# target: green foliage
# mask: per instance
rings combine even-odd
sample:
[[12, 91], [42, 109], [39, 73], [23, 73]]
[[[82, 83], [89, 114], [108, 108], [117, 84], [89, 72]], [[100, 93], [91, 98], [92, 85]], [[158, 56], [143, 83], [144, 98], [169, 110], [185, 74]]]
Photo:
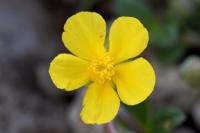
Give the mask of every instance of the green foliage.
[[136, 17], [137, 18], [141, 20], [148, 28], [154, 27], [156, 24], [155, 18], [154, 18], [152, 10], [147, 6], [145, 4], [143, 0], [116, 0], [114, 7], [116, 13], [121, 16], [123, 15]]
[[164, 107], [157, 111], [157, 112], [154, 117], [154, 123], [153, 132], [158, 133], [168, 133], [173, 129], [178, 126], [183, 122], [184, 122], [185, 118], [185, 116], [182, 111], [174, 107]]
[[182, 56], [185, 50], [184, 46], [180, 45], [174, 45], [176, 46], [161, 48], [155, 48], [154, 53], [156, 56], [160, 61], [160, 62], [165, 63], [166, 63], [170, 62], [175, 61]]
[[153, 112], [153, 111], [150, 104], [146, 101], [142, 103], [134, 106], [128, 106], [124, 105], [127, 110], [131, 115], [138, 123], [145, 133], [168, 133], [175, 128], [181, 124], [185, 120], [185, 116], [183, 112], [177, 108], [173, 107], [163, 107]]
[[143, 128], [145, 132], [150, 132], [152, 124], [152, 117], [150, 113], [150, 105], [146, 102], [141, 102], [143, 103], [134, 106], [130, 106], [124, 105], [129, 113], [135, 118], [133, 119], [136, 119], [139, 125]]
[[[170, 61], [175, 59], [179, 57], [182, 52], [183, 49], [177, 49], [181, 47], [177, 46], [180, 42], [179, 41], [179, 30], [180, 30], [177, 22], [177, 18], [176, 20], [173, 15], [170, 16], [167, 11], [166, 14], [161, 15], [165, 17], [161, 18], [159, 19], [164, 21], [162, 22], [157, 19], [158, 17], [153, 14], [155, 14], [153, 10], [142, 0], [138, 1], [139, 0], [116, 0], [114, 8], [117, 15], [124, 16], [122, 15], [135, 17], [139, 19], [140, 19], [147, 29], [148, 29], [150, 38], [150, 43], [156, 48], [160, 50], [156, 51], [156, 55], [161, 55], [161, 57], [158, 56], [158, 60], [159, 59], [163, 62]], [[167, 51], [168, 52], [163, 52], [163, 51]]]
[[194, 30], [199, 32], [200, 30], [200, 24], [199, 20], [200, 16], [200, 2], [197, 4], [195, 5], [197, 5], [196, 10], [188, 19], [189, 22], [188, 23], [190, 27]]

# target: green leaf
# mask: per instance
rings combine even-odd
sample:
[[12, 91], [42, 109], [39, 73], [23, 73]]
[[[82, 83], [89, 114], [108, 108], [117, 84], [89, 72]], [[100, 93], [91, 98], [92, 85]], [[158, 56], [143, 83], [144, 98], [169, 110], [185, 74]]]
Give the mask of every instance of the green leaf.
[[156, 22], [155, 23], [155, 19], [153, 15], [153, 11], [146, 5], [148, 4], [145, 4], [143, 0], [116, 0], [114, 6], [114, 11], [115, 11], [117, 15], [124, 16], [124, 15], [126, 16], [130, 16], [135, 17], [141, 20], [145, 25], [146, 26], [149, 28], [154, 26]]
[[163, 47], [163, 48], [176, 45], [178, 41], [179, 33], [179, 29], [176, 23], [177, 22], [169, 21], [171, 22], [167, 22], [161, 25], [162, 24], [157, 25], [157, 27], [152, 29], [150, 32], [151, 32], [150, 37], [151, 39], [152, 37], [152, 44], [153, 42], [155, 46], [159, 47]]
[[178, 33], [179, 30], [176, 21], [173, 21], [173, 19], [169, 17], [168, 19], [164, 19], [164, 23], [161, 24], [158, 20], [156, 16], [154, 15], [154, 11], [143, 1], [145, 0], [116, 0], [114, 7], [116, 14], [122, 16], [130, 16], [138, 18], [144, 25], [148, 29], [150, 38], [150, 41], [154, 46], [159, 47], [165, 47], [169, 45], [174, 45], [177, 43], [179, 32]]
[[154, 53], [159, 60], [160, 62], [164, 63], [168, 63], [177, 61], [183, 54], [185, 50], [185, 48], [184, 47], [180, 45], [175, 45], [177, 46], [165, 47], [159, 47], [155, 48]]
[[176, 61], [182, 56], [185, 50], [185, 46], [181, 44], [183, 44], [180, 40], [180, 27], [176, 21], [175, 23], [175, 20], [169, 16], [165, 18], [165, 23], [162, 24], [162, 26], [158, 26], [157, 29], [152, 30], [152, 33], [150, 37], [154, 38], [152, 39], [154, 44], [155, 50], [155, 52], [154, 52], [157, 58], [163, 63], [167, 63], [171, 62]]
[[148, 102], [146, 101], [143, 102], [137, 105], [131, 106], [124, 105], [127, 110], [131, 115], [138, 123], [145, 131], [146, 132], [150, 133], [152, 124], [152, 119], [150, 110], [150, 106]]
[[154, 131], [152, 132], [161, 133], [166, 133], [170, 132], [170, 131], [178, 126], [184, 122], [186, 117], [185, 116], [183, 112], [177, 108], [173, 107], [165, 107], [161, 108], [156, 114], [155, 112], [154, 123]]

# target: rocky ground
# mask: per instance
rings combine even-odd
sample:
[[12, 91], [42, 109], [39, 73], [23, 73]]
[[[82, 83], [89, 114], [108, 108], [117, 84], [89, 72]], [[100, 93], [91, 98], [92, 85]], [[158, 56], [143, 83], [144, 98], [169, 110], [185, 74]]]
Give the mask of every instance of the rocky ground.
[[[79, 113], [81, 105], [81, 95], [76, 95], [77, 93], [82, 94], [81, 91], [70, 92], [68, 93], [57, 90], [50, 80], [48, 73], [49, 62], [54, 58], [56, 54], [67, 51], [62, 44], [61, 37], [62, 28], [67, 16], [71, 14], [73, 7], [73, 1], [69, 1], [65, 2], [59, 1], [56, 2], [52, 0], [49, 1], [45, 0], [41, 1], [37, 0], [0, 0], [0, 132], [3, 133], [95, 133], [99, 133], [103, 132], [102, 126], [86, 126], [80, 122]], [[184, 125], [178, 128], [174, 133], [196, 133], [200, 132], [200, 94], [198, 89], [193, 89], [180, 78], [180, 69], [181, 65], [171, 66], [161, 66], [156, 60], [151, 58], [157, 74], [157, 83], [156, 90], [150, 98], [158, 107], [162, 105], [174, 105], [184, 110], [187, 115], [187, 120]]]

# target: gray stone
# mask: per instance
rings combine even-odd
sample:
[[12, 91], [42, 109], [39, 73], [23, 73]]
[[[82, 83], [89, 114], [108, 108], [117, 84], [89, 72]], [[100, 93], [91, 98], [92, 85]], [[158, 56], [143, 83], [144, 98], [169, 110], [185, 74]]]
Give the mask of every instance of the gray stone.
[[156, 86], [154, 91], [150, 98], [151, 98], [155, 104], [159, 106], [172, 105], [179, 107], [184, 110], [186, 111], [190, 111], [193, 103], [198, 97], [199, 92], [198, 91], [193, 89], [184, 82], [180, 76], [179, 69], [178, 67], [172, 65], [170, 66], [164, 66], [155, 61], [153, 61], [153, 65], [156, 72]]
[[193, 118], [195, 123], [199, 129], [200, 131], [200, 100], [196, 101], [193, 105], [191, 112], [191, 114]]
[[189, 57], [184, 61], [180, 67], [180, 74], [184, 81], [188, 83], [191, 87], [200, 89], [200, 81], [199, 83], [200, 79], [200, 57], [196, 56], [191, 56]]
[[36, 67], [35, 71], [37, 83], [38, 84], [40, 89], [48, 96], [53, 97], [51, 98], [56, 98], [60, 97], [63, 92], [64, 94], [64, 91], [62, 91], [55, 87], [55, 86], [51, 80], [48, 72], [49, 70], [49, 65], [48, 63], [44, 64], [46, 63], [40, 63], [42, 64], [38, 64]]
[[54, 133], [62, 133], [67, 132], [66, 120], [64, 116], [66, 109], [65, 111], [65, 106], [64, 104], [60, 102], [52, 101], [43, 97], [43, 96], [37, 93], [37, 91], [31, 91], [30, 89], [26, 89], [22, 87], [17, 87], [0, 82], [0, 132], [5, 133], [21, 133], [25, 131], [28, 131], [32, 129], [38, 130], [49, 130], [51, 129], [57, 131]]
[[[49, 28], [51, 24], [51, 20], [48, 14], [45, 10], [40, 1], [32, 0], [22, 0], [18, 1], [14, 0], [1, 0], [0, 3], [0, 71], [0, 133], [31, 133], [35, 132], [44, 133], [63, 133], [68, 132], [68, 127], [66, 124], [65, 114], [66, 110], [66, 105], [63, 101], [46, 97], [42, 92], [40, 88], [44, 89], [43, 91], [48, 95], [52, 97], [54, 96], [53, 85], [49, 83], [49, 78], [45, 72], [49, 64], [44, 65], [39, 62], [50, 60], [55, 52], [54, 46], [56, 47], [59, 42], [55, 38], [57, 37], [50, 37], [53, 35]], [[48, 88], [50, 92], [44, 90]]]
[[40, 1], [30, 0], [22, 0], [18, 1], [14, 0], [1, 0], [0, 9], [0, 59], [3, 60], [20, 59], [25, 57], [26, 56], [32, 56], [42, 58], [46, 57], [46, 55], [52, 55], [53, 52], [55, 52], [55, 46], [61, 42], [61, 39], [59, 43], [58, 41], [58, 37], [56, 40], [55, 34], [52, 34], [51, 29], [48, 28], [52, 26], [52, 21], [49, 16], [50, 16], [42, 5]]

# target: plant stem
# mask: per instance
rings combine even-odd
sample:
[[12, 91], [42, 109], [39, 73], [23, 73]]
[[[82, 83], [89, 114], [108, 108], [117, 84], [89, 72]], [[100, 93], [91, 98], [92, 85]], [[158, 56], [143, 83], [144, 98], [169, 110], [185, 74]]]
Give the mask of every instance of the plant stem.
[[138, 133], [144, 133], [144, 131], [136, 121], [136, 120], [133, 119], [130, 115], [123, 107], [123, 105], [120, 110], [118, 115], [121, 120], [127, 125], [127, 127], [134, 131], [136, 131]]
[[115, 128], [112, 122], [105, 124], [105, 133], [117, 133]]

